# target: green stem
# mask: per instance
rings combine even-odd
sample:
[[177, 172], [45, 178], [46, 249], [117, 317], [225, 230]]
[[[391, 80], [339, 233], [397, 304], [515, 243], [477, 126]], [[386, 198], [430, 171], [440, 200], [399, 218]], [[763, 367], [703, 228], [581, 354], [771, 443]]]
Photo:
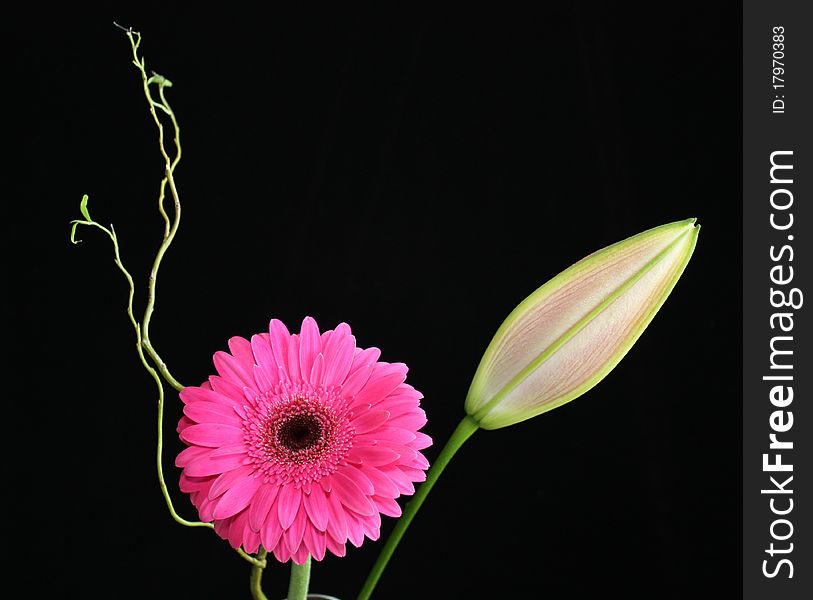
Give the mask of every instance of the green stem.
[[311, 558], [309, 554], [304, 564], [299, 565], [291, 560], [291, 573], [287, 600], [306, 600], [308, 594], [311, 566]]
[[426, 481], [420, 486], [410, 502], [406, 504], [403, 514], [396, 524], [377, 560], [370, 572], [358, 596], [358, 600], [368, 600], [396, 548], [412, 520], [441, 474], [451, 459], [462, 445], [480, 426], [468, 415], [459, 424], [444, 447], [436, 460], [429, 470]]
[[[254, 565], [251, 570], [250, 579], [250, 588], [253, 600], [268, 600], [266, 595], [262, 592], [262, 578], [264, 570], [263, 566]], [[260, 548], [257, 557], [260, 560], [265, 560], [267, 552], [264, 548]]]

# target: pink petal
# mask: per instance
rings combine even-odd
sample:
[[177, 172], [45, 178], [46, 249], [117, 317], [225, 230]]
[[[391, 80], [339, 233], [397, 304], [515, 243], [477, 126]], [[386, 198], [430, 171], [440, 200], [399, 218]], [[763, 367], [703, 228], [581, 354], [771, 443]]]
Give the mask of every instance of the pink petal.
[[407, 366], [401, 363], [388, 364], [384, 363], [378, 363], [375, 367], [370, 379], [361, 391], [357, 395], [360, 400], [367, 402], [373, 405], [382, 400], [399, 385], [404, 382], [407, 372]]
[[293, 554], [291, 558], [296, 564], [300, 565], [304, 564], [307, 560], [308, 556], [308, 551], [305, 545], [301, 544], [297, 552]]
[[342, 385], [342, 395], [349, 398], [354, 396], [365, 386], [371, 375], [372, 371], [372, 366], [365, 366], [350, 374]]
[[312, 317], [305, 317], [302, 323], [300, 334], [300, 340], [299, 357], [300, 369], [303, 379], [310, 374], [313, 363], [316, 357], [321, 351], [321, 341], [318, 326]]
[[421, 432], [415, 432], [416, 439], [409, 445], [414, 449], [419, 450], [424, 449], [432, 445], [433, 441], [432, 441], [431, 437]]
[[329, 346], [324, 351], [326, 362], [326, 367], [324, 379], [327, 385], [341, 385], [347, 377], [351, 367], [355, 346], [355, 339], [351, 335], [342, 336], [334, 335]]
[[243, 542], [243, 534], [246, 524], [246, 517], [245, 513], [242, 513], [233, 517], [229, 526], [228, 539], [230, 544], [233, 548], [237, 548], [241, 546]]
[[416, 482], [422, 482], [426, 480], [426, 474], [423, 469], [413, 468], [401, 465], [399, 468], [411, 481]]
[[214, 510], [213, 515], [215, 519], [224, 519], [233, 516], [248, 506], [262, 482], [260, 477], [249, 476], [236, 481], [221, 497]]
[[223, 423], [237, 427], [241, 427], [242, 421], [230, 406], [223, 404], [208, 402], [192, 402], [184, 406], [184, 414], [197, 423]]
[[301, 499], [301, 490], [289, 484], [281, 486], [278, 496], [277, 502], [278, 516], [281, 525], [283, 529], [287, 529], [291, 525], [300, 509]]
[[320, 342], [322, 350], [322, 353], [325, 353], [328, 346], [333, 336], [334, 330], [328, 330], [321, 333]]
[[303, 541], [305, 546], [314, 559], [318, 561], [323, 560], [326, 552], [326, 540], [327, 536], [324, 531], [319, 531], [313, 527], [308, 526], [305, 530]]
[[253, 372], [256, 389], [261, 392], [265, 392], [271, 390], [278, 381], [277, 373], [276, 369], [272, 372], [256, 364], [253, 368]]
[[240, 546], [242, 541], [242, 526], [234, 527], [235, 523], [239, 517], [235, 516], [227, 519], [220, 520], [216, 522], [223, 523], [223, 529], [225, 534], [225, 538], [234, 549]]
[[203, 492], [198, 495], [199, 504], [197, 504], [200, 520], [206, 522], [214, 522], [213, 511], [217, 501], [211, 501]]
[[351, 327], [345, 322], [340, 322], [335, 329], [335, 334], [338, 336], [351, 336], [352, 332]]
[[372, 515], [361, 518], [362, 523], [366, 524], [370, 526], [371, 530], [378, 530], [380, 527], [382, 522], [380, 513], [376, 510], [374, 510]]
[[364, 474], [370, 481], [374, 487], [376, 495], [391, 498], [397, 498], [400, 494], [398, 487], [393, 482], [385, 473], [374, 467], [369, 467], [363, 464], [361, 469]]
[[[379, 441], [376, 439], [375, 432], [372, 432], [367, 434], [357, 435], [353, 440], [353, 445], [360, 446], [370, 447], [379, 445]], [[355, 461], [358, 463], [359, 461]]]
[[299, 548], [302, 542], [304, 532], [309, 523], [308, 518], [304, 510], [299, 510], [294, 520], [289, 528], [284, 532], [283, 537], [284, 540], [292, 554], [295, 554]]
[[347, 537], [352, 544], [357, 548], [362, 545], [364, 537], [364, 530], [360, 520], [358, 519], [350, 513], [346, 515], [347, 519]]
[[419, 452], [416, 452], [416, 456], [410, 460], [407, 464], [407, 466], [416, 468], [420, 470], [425, 470], [429, 468], [429, 463], [425, 456]]
[[291, 337], [285, 325], [280, 321], [276, 319], [271, 319], [269, 326], [269, 334], [272, 351], [276, 361], [277, 366], [287, 370], [288, 345]]
[[209, 500], [214, 500], [223, 494], [241, 479], [252, 478], [253, 467], [249, 466], [244, 466], [232, 471], [222, 474], [216, 478], [208, 494]]
[[374, 365], [380, 357], [381, 353], [379, 349], [374, 347], [363, 349], [358, 349], [354, 352], [354, 356], [350, 371], [352, 373], [363, 367]]
[[355, 466], [348, 468], [342, 470], [342, 474], [351, 479], [359, 488], [364, 495], [368, 496], [372, 496], [376, 491], [374, 486], [370, 480], [360, 468]]
[[219, 376], [211, 376], [209, 379], [213, 389], [215, 391], [223, 398], [225, 398], [224, 402], [238, 402], [242, 403], [243, 393], [242, 391], [244, 386], [239, 386]]
[[332, 494], [337, 494], [343, 505], [361, 515], [370, 515], [374, 513], [374, 507], [355, 482], [340, 471], [336, 471], [331, 475], [333, 490]]
[[382, 470], [396, 486], [403, 495], [412, 495], [415, 491], [412, 481], [399, 467], [389, 467]]
[[180, 452], [176, 458], [174, 463], [176, 467], [182, 468], [191, 462], [203, 456], [208, 456], [212, 452], [210, 448], [194, 446], [189, 446]]
[[245, 519], [241, 518], [244, 515], [235, 515], [229, 524], [229, 536], [228, 534], [229, 545], [233, 548], [238, 548], [243, 545], [243, 531], [246, 525]]
[[392, 418], [388, 421], [388, 425], [394, 427], [398, 427], [416, 431], [424, 426], [427, 422], [425, 412], [421, 409], [417, 409], [415, 412], [402, 415]]
[[399, 455], [389, 448], [374, 446], [355, 446], [349, 452], [347, 457], [349, 461], [356, 463], [362, 463], [371, 466], [381, 466], [393, 463], [399, 459]]
[[326, 530], [334, 539], [342, 543], [347, 539], [347, 535], [346, 512], [340, 501], [337, 493], [331, 493], [326, 496], [328, 503], [329, 518], [328, 519]]
[[190, 477], [182, 472], [179, 483], [179, 488], [186, 493], [192, 493], [202, 491], [208, 492], [215, 479], [214, 477], [198, 478], [200, 477]]
[[303, 496], [303, 501], [305, 509], [315, 529], [321, 531], [325, 531], [329, 518], [329, 510], [327, 497], [320, 486], [312, 486], [310, 493]]
[[288, 367], [287, 371], [289, 377], [293, 382], [297, 382], [301, 381], [299, 358], [299, 351], [300, 341], [298, 335], [295, 334], [291, 336], [288, 345], [288, 354], [287, 363]]
[[230, 352], [246, 372], [250, 372], [255, 363], [255, 359], [250, 342], [244, 338], [237, 336], [235, 336], [229, 339], [228, 344]]
[[[182, 401], [186, 404], [197, 402], [209, 402], [221, 404], [228, 406], [234, 403], [230, 397], [219, 392], [203, 388], [193, 386], [189, 386], [182, 389], [179, 394]], [[242, 397], [242, 392], [240, 392], [238, 397]]]
[[[326, 545], [328, 550], [336, 556], [340, 557], [344, 557], [346, 554], [346, 548], [344, 542], [340, 542], [335, 540], [329, 533], [326, 537]], [[342, 536], [342, 540], [346, 540], [346, 536]]]
[[374, 496], [372, 499], [378, 511], [383, 514], [388, 516], [397, 518], [401, 516], [402, 512], [400, 506], [393, 499], [380, 496]]
[[392, 392], [388, 396], [388, 398], [393, 399], [404, 400], [411, 399], [419, 401], [425, 396], [407, 383], [402, 383]]
[[243, 531], [243, 549], [249, 553], [255, 553], [258, 551], [260, 543], [260, 535], [249, 527], [246, 520]]
[[272, 372], [277, 372], [278, 364], [275, 358], [269, 342], [262, 336], [258, 334], [251, 337], [251, 347], [257, 365], [266, 369]]
[[213, 457], [211, 451], [206, 455], [190, 462], [185, 468], [186, 474], [190, 476], [201, 477], [217, 475], [234, 470], [242, 466], [245, 459], [245, 453]]
[[[373, 541], [377, 540], [380, 536], [380, 517], [376, 522], [372, 519], [361, 519], [362, 530], [367, 537]], [[380, 514], [376, 511], [375, 515], [377, 516]]]
[[257, 399], [260, 394], [257, 391], [253, 386], [245, 386], [243, 389], [243, 394], [244, 398], [248, 401], [249, 405], [255, 405]]
[[320, 386], [323, 384], [324, 362], [324, 357], [320, 352], [316, 357], [311, 368], [309, 380], [313, 386]]
[[176, 431], [180, 434], [187, 428], [196, 423], [184, 415], [180, 419]]
[[284, 530], [280, 525], [277, 518], [267, 518], [260, 532], [263, 547], [272, 553], [278, 545], [284, 546], [284, 543], [279, 543]]
[[211, 455], [213, 458], [222, 456], [235, 455], [233, 454], [245, 455], [247, 450], [244, 443], [238, 443], [240, 444], [225, 445], [211, 451]]
[[375, 430], [365, 435], [365, 438], [384, 441], [399, 444], [408, 444], [416, 440], [416, 433], [400, 428], [386, 426]]
[[217, 534], [224, 539], [228, 539], [229, 528], [233, 520], [234, 519], [225, 519], [227, 520], [216, 521], [214, 524], [214, 529]]
[[248, 371], [248, 367], [241, 365], [238, 360], [227, 353], [222, 351], [219, 351], [214, 354], [213, 361], [216, 369], [221, 377], [236, 385], [243, 386], [252, 386], [254, 383], [252, 374]]
[[393, 444], [389, 442], [381, 441], [375, 448], [387, 448], [399, 455], [401, 465], [403, 464], [409, 463], [417, 458], [418, 452], [410, 447], [408, 446]]
[[275, 557], [279, 562], [283, 563], [287, 563], [291, 559], [291, 555], [285, 543], [279, 542], [273, 549], [273, 553]]
[[249, 524], [252, 530], [260, 533], [276, 498], [279, 490], [279, 486], [272, 484], [265, 484], [260, 487], [253, 498], [249, 511]]
[[244, 435], [242, 429], [234, 426], [216, 423], [206, 423], [193, 425], [184, 429], [180, 436], [182, 440], [188, 443], [203, 446], [216, 447], [227, 444], [234, 444], [242, 441]]
[[380, 427], [387, 422], [390, 416], [390, 412], [386, 410], [371, 410], [359, 415], [350, 422], [355, 429], [356, 434], [363, 434]]
[[394, 418], [403, 414], [414, 412], [419, 408], [419, 400], [415, 399], [394, 399], [391, 397], [388, 398], [376, 404], [374, 408], [377, 410], [386, 410], [391, 413], [392, 417]]

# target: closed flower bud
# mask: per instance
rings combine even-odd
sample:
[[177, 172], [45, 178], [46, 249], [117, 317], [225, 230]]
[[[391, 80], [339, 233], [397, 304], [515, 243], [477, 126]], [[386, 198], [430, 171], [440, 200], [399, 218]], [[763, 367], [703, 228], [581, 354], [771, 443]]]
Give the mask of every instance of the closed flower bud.
[[465, 404], [466, 411], [483, 429], [496, 429], [520, 422], [562, 405], [588, 391], [609, 373], [633, 345], [669, 295], [693, 253], [699, 230], [694, 218], [654, 228], [598, 251], [576, 263], [539, 288], [514, 309], [498, 330], [484, 354], [473, 380]]

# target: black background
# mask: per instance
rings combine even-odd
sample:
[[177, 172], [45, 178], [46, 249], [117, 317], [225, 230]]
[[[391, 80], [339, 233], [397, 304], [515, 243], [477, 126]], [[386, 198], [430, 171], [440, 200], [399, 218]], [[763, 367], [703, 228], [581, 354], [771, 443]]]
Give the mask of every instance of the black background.
[[[124, 260], [137, 279], [141, 311], [147, 271], [163, 227], [154, 205], [163, 166], [126, 37], [110, 23], [115, 20], [142, 31], [147, 66], [174, 80], [168, 95], [181, 121], [185, 155], [176, 175], [184, 210], [181, 230], [162, 267], [152, 340], [181, 382], [198, 383], [212, 371], [211, 356], [231, 336], [261, 332], [275, 316], [295, 330], [304, 315], [313, 315], [324, 329], [348, 321], [362, 346], [380, 346], [384, 360], [407, 362], [410, 382], [425, 394], [432, 461], [463, 414], [463, 400], [481, 354], [504, 317], [526, 295], [565, 267], [600, 247], [659, 224], [695, 216], [703, 227], [694, 257], [669, 300], [635, 347], [610, 376], [583, 398], [534, 420], [472, 437], [446, 471], [402, 543], [378, 588], [379, 598], [634, 597], [687, 598], [715, 591], [736, 598], [740, 588], [740, 160], [740, 5], [707, 2], [699, 6], [673, 4], [664, 12], [578, 3], [529, 12], [413, 11], [396, 14], [326, 11], [260, 14], [240, 7], [111, 9], [85, 15], [45, 14], [14, 24], [16, 51], [10, 83], [18, 106], [5, 115], [13, 133], [14, 174], [6, 211], [12, 327], [9, 335], [7, 496], [14, 500], [7, 540], [15, 549], [27, 597], [79, 593], [83, 597], [247, 598], [248, 566], [210, 531], [186, 529], [169, 520], [154, 474], [155, 389], [137, 361], [124, 308], [127, 290], [101, 232], [80, 230], [81, 245], [68, 243], [68, 226], [86, 192], [94, 218], [117, 227]], [[314, 566], [312, 590], [353, 598], [382, 544], [370, 542]], [[175, 425], [181, 405], [169, 390], [165, 470], [179, 511], [191, 519], [195, 511], [177, 488]], [[265, 576], [270, 598], [284, 597], [288, 569], [275, 563]]]

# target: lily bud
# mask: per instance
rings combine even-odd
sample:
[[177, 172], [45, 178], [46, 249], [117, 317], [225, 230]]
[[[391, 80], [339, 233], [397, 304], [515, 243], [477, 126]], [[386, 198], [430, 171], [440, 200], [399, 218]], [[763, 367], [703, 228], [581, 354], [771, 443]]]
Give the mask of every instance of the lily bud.
[[696, 218], [656, 227], [600, 250], [581, 260], [540, 287], [514, 309], [498, 330], [482, 358], [471, 385], [465, 404], [466, 411], [483, 429], [497, 429], [528, 419], [575, 399], [596, 385], [615, 367], [643, 332], [672, 290], [693, 253], [700, 227], [695, 225]]

